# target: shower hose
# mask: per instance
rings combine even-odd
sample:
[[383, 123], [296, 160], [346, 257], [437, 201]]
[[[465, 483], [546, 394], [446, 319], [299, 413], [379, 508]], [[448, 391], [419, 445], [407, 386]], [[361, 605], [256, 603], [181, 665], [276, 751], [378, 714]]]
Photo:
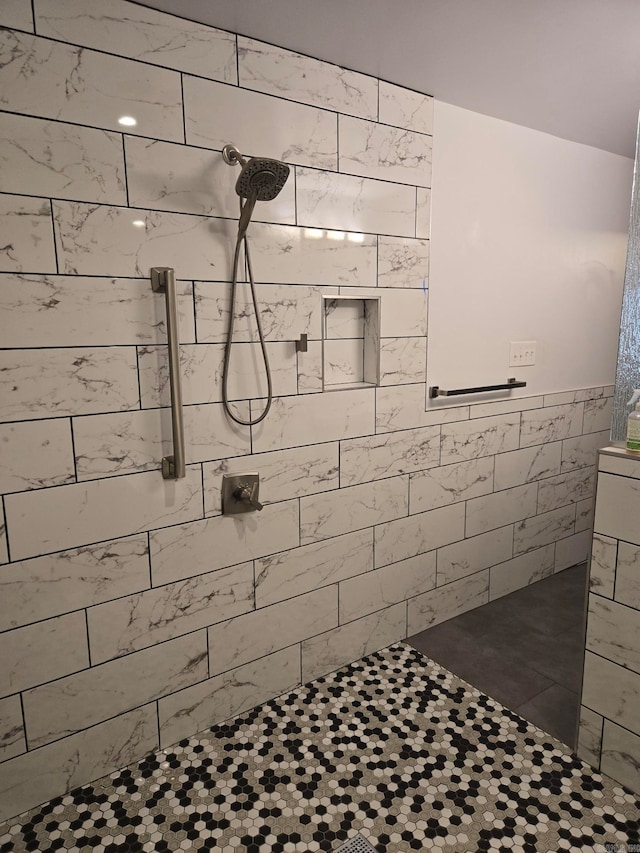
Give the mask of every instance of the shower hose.
[[[246, 234], [256, 197], [251, 197], [244, 203], [240, 199], [240, 217], [233, 259], [232, 281], [228, 328], [225, 345], [222, 384], [222, 399], [224, 410], [231, 419], [242, 426], [254, 426], [260, 423], [267, 415], [271, 407], [273, 399], [272, 377], [264, 337], [257, 298], [248, 242]], [[229, 370], [233, 340], [238, 282], [238, 270], [241, 248], [244, 247], [244, 254], [251, 292], [259, 339], [266, 374], [267, 386], [267, 399], [264, 409], [258, 417], [251, 419], [250, 414], [248, 420], [243, 419], [231, 409], [228, 396], [228, 386]]]

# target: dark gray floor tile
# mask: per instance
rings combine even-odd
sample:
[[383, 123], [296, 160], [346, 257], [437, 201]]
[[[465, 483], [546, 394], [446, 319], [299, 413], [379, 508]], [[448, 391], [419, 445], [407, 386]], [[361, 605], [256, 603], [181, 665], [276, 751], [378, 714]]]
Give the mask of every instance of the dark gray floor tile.
[[528, 662], [534, 669], [570, 691], [576, 693], [580, 690], [584, 660], [584, 635], [582, 630], [572, 630], [554, 637], [543, 637], [533, 650]]
[[486, 644], [480, 642], [463, 628], [454, 624], [457, 620], [451, 620], [446, 630], [438, 626], [413, 637], [407, 641], [427, 656], [507, 707], [512, 709], [538, 694], [553, 683], [551, 679], [523, 664], [521, 659], [512, 657], [506, 649], [497, 650]]
[[578, 626], [582, 618], [584, 604], [579, 608], [571, 606], [560, 600], [551, 587], [544, 590], [544, 595], [511, 597], [506, 597], [509, 607], [504, 618], [509, 620], [550, 635], [556, 635]]
[[485, 648], [489, 648], [497, 654], [506, 651], [511, 659], [517, 659], [524, 665], [533, 669], [570, 690], [577, 691], [580, 687], [584, 656], [584, 631], [582, 625], [575, 624], [565, 632], [557, 634], [551, 634], [517, 622], [511, 618], [501, 622], [493, 624], [480, 640]]
[[408, 640], [413, 646], [477, 688], [519, 713], [572, 747], [579, 704], [578, 696], [583, 668], [586, 564], [565, 571], [422, 632]]
[[514, 709], [522, 717], [560, 740], [572, 749], [575, 747], [575, 739], [577, 722], [579, 713], [579, 695], [557, 684], [554, 684], [538, 695]]

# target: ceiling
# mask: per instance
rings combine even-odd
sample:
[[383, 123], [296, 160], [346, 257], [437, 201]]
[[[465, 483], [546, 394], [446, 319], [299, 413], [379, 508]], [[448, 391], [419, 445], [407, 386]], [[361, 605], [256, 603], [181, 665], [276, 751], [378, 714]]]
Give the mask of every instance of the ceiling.
[[629, 157], [634, 157], [637, 118], [640, 105], [640, 3], [636, 0], [141, 0], [145, 5], [275, 44], [433, 95], [439, 100]]

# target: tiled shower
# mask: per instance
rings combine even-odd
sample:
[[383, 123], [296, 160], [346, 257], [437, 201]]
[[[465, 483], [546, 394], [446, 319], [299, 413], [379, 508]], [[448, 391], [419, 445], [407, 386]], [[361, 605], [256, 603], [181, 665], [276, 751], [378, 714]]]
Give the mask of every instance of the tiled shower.
[[[585, 559], [590, 550], [595, 452], [608, 438], [613, 388], [599, 387], [500, 402], [429, 409], [426, 394], [432, 98], [359, 73], [117, 0], [49, 0], [3, 3], [0, 183], [3, 233], [0, 303], [6, 313], [0, 360], [3, 527], [0, 566], [0, 819], [8, 818], [391, 643]], [[250, 235], [275, 392], [274, 407], [265, 422], [250, 429], [233, 426], [222, 414], [220, 387], [232, 248], [238, 210], [234, 171], [222, 162], [221, 149], [229, 141], [247, 153], [284, 159], [293, 173], [276, 202], [259, 204]], [[170, 440], [164, 306], [148, 281], [153, 266], [172, 266], [178, 278], [187, 461], [185, 480], [163, 481], [159, 466]], [[380, 385], [322, 392], [323, 370], [353, 380], [359, 342], [357, 306], [371, 296], [380, 297]], [[254, 324], [241, 312], [230, 394], [243, 414], [260, 412], [265, 391]], [[235, 518], [221, 516], [222, 474], [259, 471], [264, 510]], [[349, 296], [344, 332], [322, 345], [323, 297]], [[308, 334], [308, 351], [297, 353], [295, 341]]]

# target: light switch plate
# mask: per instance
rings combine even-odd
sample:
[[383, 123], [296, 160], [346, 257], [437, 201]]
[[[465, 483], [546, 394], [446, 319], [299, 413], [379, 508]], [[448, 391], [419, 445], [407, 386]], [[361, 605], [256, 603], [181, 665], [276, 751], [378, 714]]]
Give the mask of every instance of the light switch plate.
[[536, 361], [536, 355], [537, 341], [512, 341], [510, 344], [510, 350], [509, 367], [518, 367], [535, 365]]

